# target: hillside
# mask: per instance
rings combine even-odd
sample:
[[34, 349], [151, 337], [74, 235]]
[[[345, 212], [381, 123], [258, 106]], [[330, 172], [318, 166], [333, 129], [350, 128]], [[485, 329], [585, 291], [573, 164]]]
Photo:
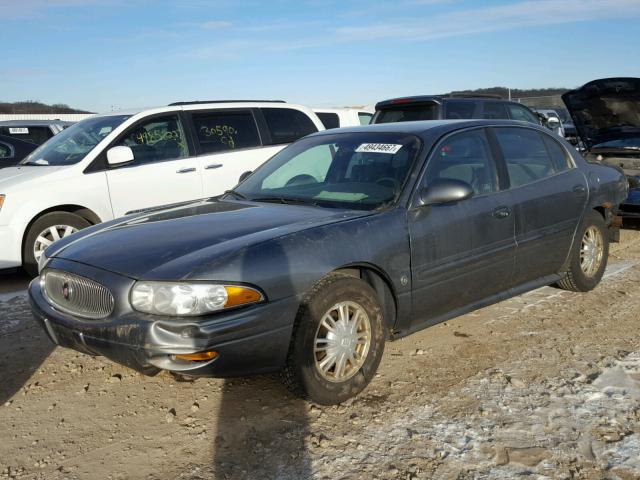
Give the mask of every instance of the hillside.
[[49, 105], [36, 101], [27, 100], [29, 101], [7, 102], [0, 102], [0, 114], [62, 114], [85, 113], [93, 113], [86, 111], [72, 108], [65, 104], [55, 104]]

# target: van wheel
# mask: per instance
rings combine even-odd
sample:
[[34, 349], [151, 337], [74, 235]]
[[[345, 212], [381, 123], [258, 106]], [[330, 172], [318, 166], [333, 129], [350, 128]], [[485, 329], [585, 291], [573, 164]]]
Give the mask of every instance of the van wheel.
[[281, 376], [286, 386], [297, 395], [323, 405], [338, 404], [356, 395], [366, 387], [376, 372], [384, 351], [385, 335], [382, 310], [374, 290], [360, 279], [335, 272], [321, 280], [305, 295], [297, 315], [290, 350]]
[[53, 212], [44, 215], [36, 220], [31, 226], [25, 239], [23, 250], [23, 267], [29, 275], [34, 277], [38, 275], [38, 262], [45, 249], [54, 242], [60, 239], [68, 236], [86, 227], [91, 226], [89, 222], [81, 216], [71, 213], [65, 212]]
[[559, 287], [570, 291], [585, 292], [594, 289], [599, 283], [603, 276], [607, 263], [609, 248], [609, 241], [608, 234], [603, 217], [597, 212], [591, 211], [584, 220], [572, 249], [569, 269], [566, 273], [564, 278], [557, 283]]

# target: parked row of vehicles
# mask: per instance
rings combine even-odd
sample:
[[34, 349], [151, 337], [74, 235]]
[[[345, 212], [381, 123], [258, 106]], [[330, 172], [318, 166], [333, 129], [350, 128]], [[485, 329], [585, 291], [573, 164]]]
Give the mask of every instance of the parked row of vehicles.
[[[510, 119], [484, 118], [498, 112], [495, 99], [439, 96], [395, 99], [378, 104], [370, 126], [328, 129], [309, 108], [280, 102], [187, 102], [142, 112], [121, 112], [93, 117], [70, 127], [32, 153], [19, 167], [0, 171], [0, 241], [4, 266], [23, 265], [41, 276], [30, 286], [30, 298], [37, 318], [55, 343], [88, 353], [103, 355], [150, 375], [162, 369], [195, 376], [230, 376], [281, 370], [284, 382], [295, 392], [323, 404], [339, 403], [361, 391], [375, 374], [387, 338], [393, 339], [487, 304], [554, 282], [568, 290], [585, 291], [595, 288], [605, 270], [610, 236], [615, 239], [617, 207], [627, 198], [628, 180], [619, 169], [585, 159], [569, 143], [538, 123], [536, 114], [505, 101], [503, 108]], [[475, 119], [450, 119], [466, 113]]]

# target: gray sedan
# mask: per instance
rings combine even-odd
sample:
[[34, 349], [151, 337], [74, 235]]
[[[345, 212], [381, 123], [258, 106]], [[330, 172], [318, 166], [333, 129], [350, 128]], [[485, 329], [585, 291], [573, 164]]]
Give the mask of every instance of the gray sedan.
[[41, 261], [41, 275], [29, 287], [34, 314], [54, 342], [93, 355], [101, 355], [151, 375], [162, 369], [194, 376], [232, 376], [278, 371], [292, 391], [321, 404], [339, 403], [359, 393], [373, 377], [383, 354], [385, 342], [537, 287], [552, 284], [574, 291], [591, 291], [604, 273], [617, 205], [627, 196], [626, 177], [615, 168], [586, 162], [571, 146], [548, 130], [525, 122], [473, 120], [411, 122], [332, 130], [308, 136], [283, 150], [223, 196], [152, 212], [145, 212], [89, 228], [49, 246]]

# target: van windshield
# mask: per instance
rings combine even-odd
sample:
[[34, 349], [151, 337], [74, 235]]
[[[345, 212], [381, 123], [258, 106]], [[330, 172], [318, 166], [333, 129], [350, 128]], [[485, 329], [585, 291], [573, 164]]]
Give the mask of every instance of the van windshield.
[[19, 165], [46, 166], [59, 166], [77, 164], [104, 138], [127, 119], [131, 115], [113, 115], [88, 118], [73, 125], [53, 137], [42, 145], [21, 161]]

